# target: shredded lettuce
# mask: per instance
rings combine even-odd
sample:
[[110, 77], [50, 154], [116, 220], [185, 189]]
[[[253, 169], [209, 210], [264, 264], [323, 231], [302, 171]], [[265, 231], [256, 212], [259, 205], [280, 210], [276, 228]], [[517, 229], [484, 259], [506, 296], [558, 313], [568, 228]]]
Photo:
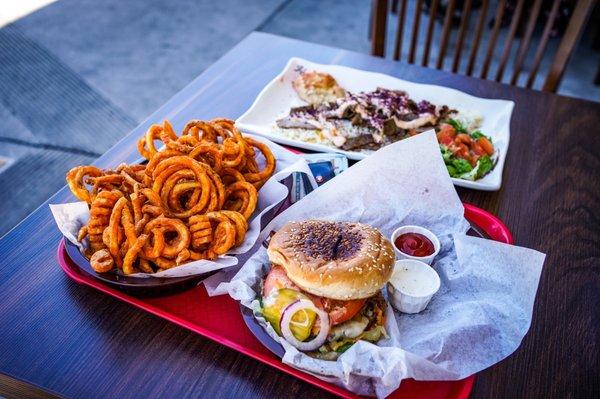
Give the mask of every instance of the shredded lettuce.
[[370, 329], [362, 333], [358, 336], [354, 338], [343, 338], [343, 339], [331, 342], [322, 346], [319, 350], [324, 347], [328, 345], [330, 349], [336, 352], [340, 353], [344, 352], [355, 343], [361, 340], [372, 342], [378, 342], [382, 337], [389, 338], [383, 325], [375, 325]]
[[450, 118], [444, 121], [444, 122], [450, 125], [455, 129], [457, 133], [468, 133], [467, 129], [466, 128], [462, 123], [455, 119]]
[[481, 178], [487, 174], [493, 167], [493, 163], [489, 156], [485, 155], [478, 160], [476, 165], [471, 171], [462, 174], [458, 177], [465, 180], [469, 180], [473, 181]]
[[334, 350], [339, 353], [343, 353], [351, 347], [354, 343], [355, 342], [348, 342], [338, 347], [338, 348]]
[[441, 145], [440, 147], [445, 164], [451, 177], [458, 177], [469, 172], [473, 169], [469, 163], [465, 160], [457, 157], [445, 146]]
[[486, 138], [491, 142], [492, 142], [492, 138], [484, 134], [479, 130], [475, 130], [477, 131], [474, 131], [470, 134], [473, 139], [477, 139], [481, 137], [485, 137]]
[[479, 164], [477, 164], [475, 168], [473, 168], [470, 172], [461, 174], [462, 175], [456, 176], [459, 178], [464, 180], [468, 180], [472, 181], [476, 180]]
[[447, 165], [454, 157], [454, 154], [444, 145], [440, 145], [440, 147], [444, 161]]
[[455, 158], [452, 162], [452, 166], [456, 169], [457, 173], [462, 174], [472, 172], [473, 168], [469, 162], [464, 159], [460, 158]]
[[375, 325], [374, 327], [369, 330], [365, 331], [360, 337], [359, 335], [359, 339], [364, 340], [371, 342], [375, 342], [379, 341], [382, 337], [388, 338], [388, 336], [384, 326], [380, 325]]
[[456, 157], [446, 146], [440, 145], [441, 154], [450, 176], [454, 178], [458, 178], [473, 181], [481, 178], [487, 174], [493, 169], [494, 163], [492, 159], [487, 155], [482, 156], [478, 161], [475, 167], [472, 167], [469, 162], [461, 158]]
[[451, 164], [446, 164], [446, 167], [451, 177], [457, 177], [460, 175], [454, 167], [455, 166], [449, 165]]
[[470, 134], [473, 139], [477, 139], [481, 137], [486, 137], [481, 131], [477, 130]]
[[477, 167], [478, 171], [477, 172], [477, 178], [480, 178], [486, 175], [493, 167], [493, 163], [491, 159], [488, 155], [484, 155], [478, 160]]

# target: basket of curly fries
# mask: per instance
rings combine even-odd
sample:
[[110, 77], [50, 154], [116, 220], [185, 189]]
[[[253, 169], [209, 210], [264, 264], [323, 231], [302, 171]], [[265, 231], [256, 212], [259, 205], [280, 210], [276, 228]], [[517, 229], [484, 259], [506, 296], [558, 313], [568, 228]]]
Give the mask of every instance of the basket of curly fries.
[[251, 218], [257, 209], [260, 188], [266, 183], [276, 170], [276, 158], [268, 145], [251, 137], [242, 135], [229, 119], [215, 119], [210, 121], [191, 120], [178, 136], [169, 122], [152, 125], [138, 142], [138, 152], [148, 161], [140, 164], [122, 164], [112, 169], [101, 169], [94, 166], [79, 166], [72, 169], [65, 175], [68, 185], [75, 197], [87, 204], [89, 219], [77, 230], [77, 241], [84, 244], [84, 253], [96, 273], [117, 271], [125, 275], [162, 272], [194, 261], [205, 260], [213, 261], [239, 246], [244, 242]]

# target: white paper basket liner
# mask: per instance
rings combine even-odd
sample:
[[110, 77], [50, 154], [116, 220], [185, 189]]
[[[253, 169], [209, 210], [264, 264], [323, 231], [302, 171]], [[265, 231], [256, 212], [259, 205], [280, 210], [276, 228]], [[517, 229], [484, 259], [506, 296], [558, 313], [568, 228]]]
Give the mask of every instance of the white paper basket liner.
[[[314, 359], [298, 351], [278, 336], [262, 317], [257, 317], [269, 334], [285, 347], [283, 362], [341, 386], [357, 394], [384, 397], [397, 389], [403, 379], [412, 378], [419, 380], [455, 380], [465, 378], [496, 363], [516, 350], [530, 325], [535, 295], [545, 255], [533, 250], [464, 235], [469, 226], [463, 215], [464, 209], [448, 175], [434, 134], [430, 132], [385, 147], [316, 190], [277, 216], [261, 234], [259, 240], [292, 220], [321, 219], [362, 222], [378, 227], [388, 238], [399, 225], [417, 224], [430, 229], [439, 237], [442, 247], [433, 267], [440, 274], [442, 286], [425, 311], [413, 316], [388, 310], [386, 326], [390, 339], [381, 341], [376, 345], [365, 342], [356, 343], [334, 362]], [[247, 307], [256, 310], [261, 281], [266, 273], [268, 262], [265, 248], [260, 248], [227, 283], [224, 272], [205, 281], [208, 291], [213, 295], [227, 293]]]

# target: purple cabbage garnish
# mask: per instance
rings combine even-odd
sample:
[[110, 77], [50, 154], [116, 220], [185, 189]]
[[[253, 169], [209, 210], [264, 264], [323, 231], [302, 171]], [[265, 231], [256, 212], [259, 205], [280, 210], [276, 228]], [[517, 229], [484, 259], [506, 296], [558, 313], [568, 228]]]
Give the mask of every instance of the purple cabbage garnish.
[[435, 112], [435, 106], [428, 101], [424, 100], [421, 100], [417, 105], [417, 109], [419, 114], [425, 113], [429, 113], [434, 114]]

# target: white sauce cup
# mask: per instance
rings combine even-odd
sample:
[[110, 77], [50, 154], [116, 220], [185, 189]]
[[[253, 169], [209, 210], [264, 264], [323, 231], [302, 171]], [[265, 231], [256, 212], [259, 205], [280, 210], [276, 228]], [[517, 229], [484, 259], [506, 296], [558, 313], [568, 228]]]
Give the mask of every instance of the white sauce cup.
[[[413, 225], [408, 225], [397, 228], [393, 233], [391, 237], [391, 241], [395, 251], [397, 259], [408, 259], [417, 260], [425, 263], [430, 265], [439, 252], [441, 246], [439, 240], [436, 235], [429, 230], [425, 228], [419, 226]], [[434, 253], [428, 256], [422, 257], [416, 256], [412, 256], [401, 251], [397, 248], [395, 242], [396, 238], [403, 234], [407, 233], [416, 233], [421, 234], [428, 238], [433, 244], [434, 248]]]
[[422, 311], [426, 308], [432, 297], [439, 290], [441, 283], [438, 273], [430, 266], [423, 262], [411, 259], [397, 260], [390, 280], [387, 284], [388, 294], [391, 303], [394, 308], [401, 312], [411, 314], [418, 313]]

